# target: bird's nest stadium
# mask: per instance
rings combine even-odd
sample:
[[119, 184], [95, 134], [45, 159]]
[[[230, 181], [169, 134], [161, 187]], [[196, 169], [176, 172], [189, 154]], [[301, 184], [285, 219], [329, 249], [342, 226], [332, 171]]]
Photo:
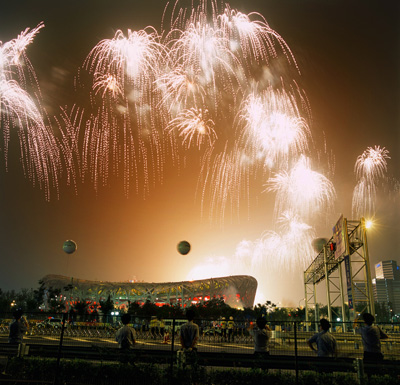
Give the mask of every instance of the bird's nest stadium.
[[236, 308], [253, 307], [257, 288], [257, 281], [254, 277], [246, 275], [238, 275], [189, 281], [157, 283], [135, 282], [115, 282], [87, 280], [58, 275], [47, 275], [42, 280], [45, 289], [57, 289], [61, 291], [61, 296], [66, 303], [78, 301], [88, 301], [95, 303], [110, 297], [119, 308], [125, 308], [132, 302], [144, 303], [148, 301], [161, 306], [165, 304], [179, 304], [183, 306], [200, 303], [215, 298], [223, 299], [229, 305]]

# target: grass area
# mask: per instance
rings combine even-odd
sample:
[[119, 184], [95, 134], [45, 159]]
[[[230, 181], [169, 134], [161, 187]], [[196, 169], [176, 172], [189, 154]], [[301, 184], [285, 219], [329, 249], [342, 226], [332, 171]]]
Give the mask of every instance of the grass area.
[[[57, 372], [59, 383], [73, 385], [83, 384], [88, 385], [126, 385], [130, 384], [157, 385], [243, 385], [262, 384], [275, 385], [296, 385], [296, 377], [293, 372], [274, 370], [268, 371], [257, 369], [245, 369], [241, 368], [219, 369], [200, 366], [188, 367], [184, 369], [173, 368], [171, 373], [170, 365], [115, 363], [98, 363], [81, 360], [62, 360], [58, 369], [56, 359], [30, 358], [14, 358], [10, 359], [1, 377], [2, 382], [7, 379], [14, 383], [30, 381], [39, 381], [43, 383], [53, 383]], [[308, 372], [299, 372], [298, 385], [353, 385], [359, 383], [355, 374]], [[365, 377], [365, 384], [374, 385], [400, 385], [398, 376], [384, 376], [372, 376], [369, 380]]]

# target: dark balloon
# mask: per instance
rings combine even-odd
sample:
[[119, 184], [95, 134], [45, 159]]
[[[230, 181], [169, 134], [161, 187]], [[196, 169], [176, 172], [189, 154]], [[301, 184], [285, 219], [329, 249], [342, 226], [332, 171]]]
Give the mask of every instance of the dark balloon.
[[74, 241], [70, 240], [66, 240], [63, 244], [63, 251], [68, 254], [71, 254], [75, 252], [77, 248], [77, 244]]
[[186, 241], [182, 241], [177, 245], [177, 249], [180, 254], [184, 255], [188, 254], [191, 248], [191, 245]]
[[317, 238], [312, 241], [312, 245], [315, 251], [318, 253], [322, 250], [325, 244], [327, 244], [328, 240], [329, 239], [323, 238]]

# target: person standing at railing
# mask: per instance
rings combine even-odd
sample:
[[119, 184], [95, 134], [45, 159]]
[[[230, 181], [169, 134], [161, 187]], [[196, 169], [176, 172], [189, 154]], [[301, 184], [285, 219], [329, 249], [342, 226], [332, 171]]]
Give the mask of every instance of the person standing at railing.
[[363, 326], [360, 322], [359, 317], [356, 318], [353, 324], [356, 333], [361, 335], [364, 351], [364, 356], [363, 354], [364, 361], [370, 361], [374, 362], [383, 360], [383, 355], [381, 351], [381, 344], [380, 340], [390, 338], [378, 327], [380, 326], [373, 325], [375, 319], [373, 315], [369, 313], [363, 313], [362, 316], [364, 322]]
[[155, 339], [158, 333], [159, 326], [159, 322], [156, 316], [152, 316], [150, 322], [150, 333], [152, 338]]
[[227, 336], [227, 323], [225, 317], [222, 317], [220, 325], [221, 329], [221, 336], [223, 341], [226, 342]]
[[196, 345], [199, 338], [199, 326], [193, 322], [195, 314], [191, 308], [186, 311], [186, 317], [188, 322], [182, 325], [180, 329], [180, 340], [182, 349], [187, 350], [192, 350], [196, 351], [197, 349]]
[[12, 344], [20, 344], [22, 343], [24, 334], [25, 334], [29, 327], [29, 325], [25, 317], [22, 317], [23, 312], [22, 309], [18, 309], [14, 311], [13, 315], [14, 321], [10, 324], [9, 329], [9, 343]]
[[163, 318], [160, 318], [159, 321], [159, 332], [162, 339], [164, 337], [165, 329], [165, 324]]
[[180, 341], [182, 349], [177, 352], [177, 360], [178, 368], [183, 368], [187, 364], [195, 364], [197, 361], [197, 343], [200, 335], [199, 332], [199, 326], [193, 322], [195, 316], [195, 312], [191, 309], [187, 309], [186, 314], [187, 322], [181, 326], [179, 331]]
[[125, 351], [130, 349], [135, 345], [136, 341], [136, 334], [135, 329], [129, 326], [129, 324], [131, 320], [131, 316], [128, 314], [123, 314], [121, 317], [121, 321], [123, 325], [117, 332], [115, 338], [119, 345], [120, 349]]
[[[255, 358], [261, 361], [268, 357], [270, 353], [269, 352], [269, 343], [271, 339], [271, 334], [272, 336], [271, 330], [267, 324], [267, 320], [263, 317], [259, 317], [256, 321], [257, 328], [254, 328], [253, 322], [248, 329], [254, 340], [254, 354]], [[265, 367], [264, 362], [260, 367]]]
[[[336, 357], [337, 353], [337, 345], [336, 340], [333, 336], [329, 331], [331, 325], [327, 319], [320, 319], [320, 332], [313, 335], [307, 342], [307, 343], [311, 350], [316, 351], [318, 357]], [[316, 344], [316, 349], [314, 348], [314, 344]]]
[[228, 342], [234, 342], [234, 332], [235, 324], [231, 315], [229, 318], [229, 321], [227, 322], [228, 330]]

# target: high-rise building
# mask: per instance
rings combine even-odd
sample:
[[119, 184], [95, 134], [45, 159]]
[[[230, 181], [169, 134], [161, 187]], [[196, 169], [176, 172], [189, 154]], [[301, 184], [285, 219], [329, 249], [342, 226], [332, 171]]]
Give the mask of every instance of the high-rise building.
[[375, 300], [377, 302], [385, 304], [391, 311], [392, 317], [396, 314], [400, 314], [400, 269], [396, 261], [392, 260], [381, 261], [375, 265], [375, 271], [376, 277], [373, 281], [373, 288]]
[[389, 279], [400, 280], [400, 267], [398, 266], [396, 261], [392, 260], [387, 260], [389, 261], [382, 261], [376, 264], [375, 265], [375, 269], [376, 279]]

